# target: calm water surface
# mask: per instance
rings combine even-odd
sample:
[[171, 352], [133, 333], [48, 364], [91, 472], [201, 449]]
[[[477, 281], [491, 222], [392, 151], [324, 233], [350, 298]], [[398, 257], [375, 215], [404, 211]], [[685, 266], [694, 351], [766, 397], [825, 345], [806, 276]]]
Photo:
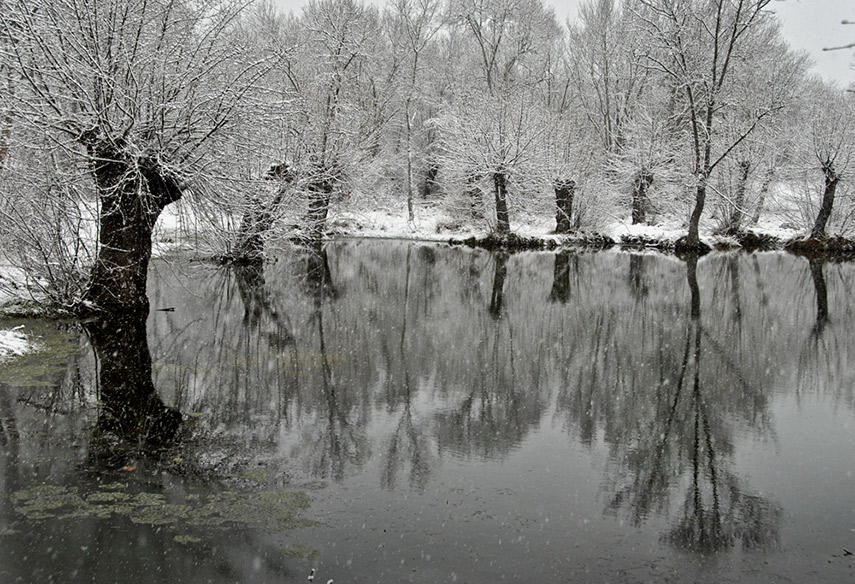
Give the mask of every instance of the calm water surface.
[[334, 242], [321, 251], [284, 255], [260, 270], [224, 268], [185, 260], [154, 263], [150, 280], [151, 314], [146, 322], [24, 323], [42, 339], [44, 352], [0, 367], [0, 582], [305, 582], [310, 568], [317, 568], [316, 581], [355, 582], [853, 582], [855, 572], [855, 512], [855, 264], [815, 263], [782, 253], [707, 256], [698, 261], [617, 252], [503, 255], [415, 243], [354, 240]]

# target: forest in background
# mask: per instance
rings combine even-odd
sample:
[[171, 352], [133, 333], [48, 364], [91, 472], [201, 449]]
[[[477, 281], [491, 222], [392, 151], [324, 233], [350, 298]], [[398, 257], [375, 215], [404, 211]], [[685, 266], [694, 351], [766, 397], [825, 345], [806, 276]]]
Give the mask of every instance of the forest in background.
[[330, 210], [401, 209], [412, 224], [420, 213], [443, 213], [451, 230], [510, 234], [513, 223], [533, 217], [554, 217], [554, 233], [592, 232], [615, 220], [652, 225], [678, 224], [686, 235], [679, 243], [684, 250], [702, 250], [701, 233], [740, 234], [773, 215], [813, 240], [852, 233], [853, 204], [849, 184], [854, 144], [852, 94], [811, 74], [808, 56], [791, 49], [783, 37], [771, 0], [590, 0], [582, 4], [577, 20], [563, 25], [541, 0], [391, 0], [379, 7], [354, 0], [312, 0], [299, 15], [282, 14], [271, 3], [222, 0], [3, 0], [0, 4], [0, 209], [4, 272], [0, 285], [15, 296], [32, 296], [74, 311], [148, 309], [145, 286], [155, 224], [168, 205], [204, 236], [196, 242], [210, 255], [234, 262], [261, 261], [270, 238], [322, 238], [328, 231]]

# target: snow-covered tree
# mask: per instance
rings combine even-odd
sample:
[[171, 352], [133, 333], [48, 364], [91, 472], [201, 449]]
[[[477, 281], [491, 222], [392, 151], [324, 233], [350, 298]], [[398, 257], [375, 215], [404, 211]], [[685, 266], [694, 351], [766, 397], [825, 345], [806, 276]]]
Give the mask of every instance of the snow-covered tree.
[[[777, 33], [776, 21], [768, 9], [771, 0], [641, 0], [634, 14], [643, 28], [649, 49], [646, 56], [652, 66], [670, 78], [682, 94], [687, 141], [690, 146], [689, 162], [691, 186], [694, 192], [694, 205], [689, 219], [688, 234], [679, 244], [688, 249], [700, 248], [699, 226], [706, 202], [711, 174], [763, 122], [782, 107], [781, 98], [777, 91], [754, 94], [748, 100], [740, 99], [740, 88], [755, 71], [751, 64], [760, 49], [757, 40]], [[778, 67], [790, 68], [790, 63], [763, 62], [772, 77], [776, 76]]]
[[[147, 309], [146, 280], [154, 224], [163, 209], [191, 190], [200, 192], [212, 170], [224, 162], [222, 142], [237, 119], [246, 95], [269, 69], [276, 57], [245, 58], [249, 41], [239, 25], [245, 2], [232, 0], [202, 2], [125, 0], [7, 0], [0, 15], [0, 37], [4, 38], [0, 60], [15, 86], [6, 101], [5, 114], [13, 121], [6, 164], [17, 173], [40, 173], [53, 151], [68, 163], [59, 169], [67, 173], [86, 172], [97, 196], [98, 250], [83, 290], [88, 306], [104, 310], [134, 311]], [[42, 197], [65, 197], [68, 191], [57, 190], [35, 194]], [[41, 151], [38, 158], [28, 154], [28, 149]]]
[[453, 88], [453, 96], [439, 120], [446, 160], [458, 176], [462, 176], [473, 194], [479, 192], [476, 182], [488, 181], [493, 194], [495, 215], [494, 229], [500, 233], [510, 232], [510, 219], [508, 203], [509, 187], [513, 182], [534, 178], [531, 172], [520, 172], [524, 161], [538, 160], [534, 150], [541, 147], [545, 126], [544, 109], [537, 97], [543, 94], [535, 89], [550, 78], [549, 64], [560, 34], [554, 15], [540, 0], [491, 0], [487, 2], [459, 0], [450, 5], [451, 15], [459, 30], [466, 52], [470, 76]]
[[[794, 127], [796, 148], [793, 165], [801, 177], [794, 177], [805, 185], [807, 194], [804, 212], [806, 221], [810, 223], [810, 237], [816, 239], [825, 238], [835, 213], [841, 187], [855, 170], [855, 104], [851, 95], [816, 78], [812, 78], [803, 85], [803, 94], [796, 123]], [[844, 218], [837, 222], [837, 228], [843, 228]]]

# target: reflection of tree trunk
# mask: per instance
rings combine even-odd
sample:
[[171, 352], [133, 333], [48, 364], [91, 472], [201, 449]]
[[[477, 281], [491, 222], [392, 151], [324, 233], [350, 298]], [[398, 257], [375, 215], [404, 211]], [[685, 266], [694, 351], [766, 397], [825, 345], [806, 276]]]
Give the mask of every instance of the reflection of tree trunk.
[[639, 170], [633, 182], [632, 205], [632, 224], [640, 224], [644, 223], [646, 219], [647, 203], [647, 192], [654, 179], [653, 173], [647, 168], [642, 166]]
[[98, 420], [95, 430], [95, 446], [91, 453], [98, 458], [105, 456], [104, 464], [110, 468], [127, 464], [126, 454], [141, 452], [145, 455], [154, 456], [161, 450], [172, 445], [181, 424], [181, 414], [176, 410], [165, 406], [153, 385], [151, 357], [147, 343], [145, 315], [116, 317], [83, 324], [94, 348], [98, 364], [99, 399], [100, 405]]
[[309, 292], [315, 303], [316, 310], [320, 308], [320, 305], [325, 298], [335, 298], [337, 293], [333, 284], [328, 259], [327, 251], [319, 242], [309, 248], [309, 252], [306, 257], [306, 282], [309, 288]]
[[829, 320], [829, 313], [827, 287], [823, 272], [824, 262], [819, 260], [810, 260], [809, 265], [815, 291], [817, 311], [816, 312], [816, 320], [813, 329], [813, 334], [817, 336], [821, 335]]
[[406, 342], [407, 336], [411, 270], [411, 255], [412, 247], [407, 248], [404, 298], [402, 312], [402, 320], [399, 347], [403, 377], [404, 400], [403, 411], [397, 427], [390, 440], [381, 477], [381, 486], [392, 490], [395, 486], [398, 468], [407, 462], [411, 463], [410, 482], [411, 487], [423, 488], [428, 477], [427, 451], [413, 421], [412, 407], [413, 395], [407, 357]]
[[0, 444], [4, 449], [8, 449], [13, 459], [16, 459], [18, 454], [20, 441], [20, 434], [18, 430], [14, 411], [10, 397], [10, 393], [8, 385], [4, 383], [0, 383]]
[[825, 187], [818, 215], [810, 235], [813, 238], [822, 238], [826, 236], [827, 224], [830, 218], [834, 202], [836, 189], [842, 176], [835, 170], [832, 160], [825, 160], [822, 164], [822, 169], [825, 179]]
[[239, 294], [244, 307], [243, 325], [250, 329], [261, 330], [265, 320], [275, 325], [275, 331], [268, 331], [267, 337], [271, 347], [281, 349], [295, 346], [296, 341], [289, 324], [287, 318], [282, 318], [271, 300], [270, 291], [264, 279], [264, 264], [253, 263], [234, 266], [234, 273]]
[[498, 171], [493, 174], [496, 214], [496, 231], [501, 234], [510, 232], [509, 214], [507, 203], [507, 175], [502, 171]]
[[556, 233], [567, 233], [572, 231], [572, 224], [571, 219], [576, 185], [575, 181], [568, 179], [557, 179], [554, 183], [553, 187], [554, 191], [556, 208]]
[[310, 251], [307, 257], [306, 270], [306, 280], [309, 296], [313, 299], [314, 308], [311, 318], [317, 325], [321, 371], [321, 391], [326, 412], [325, 427], [319, 428], [316, 446], [320, 451], [315, 453], [312, 458], [312, 466], [314, 474], [324, 477], [330, 475], [336, 482], [344, 479], [348, 462], [361, 463], [364, 454], [361, 442], [347, 416], [348, 408], [341, 403], [342, 399], [334, 379], [326, 342], [324, 319], [324, 300], [336, 298], [336, 293], [332, 280], [326, 251], [318, 242]]
[[644, 255], [636, 254], [630, 255], [629, 274], [629, 285], [634, 299], [639, 300], [647, 295], [647, 288], [644, 282], [644, 276], [646, 259]]
[[565, 250], [554, 255], [554, 268], [553, 283], [549, 298], [553, 302], [567, 303], [570, 298], [570, 278], [571, 258], [574, 265], [577, 265], [578, 256]]
[[696, 274], [698, 258], [696, 255], [690, 255], [687, 259], [687, 278], [691, 296], [691, 317], [693, 321], [700, 321], [700, 293]]
[[243, 324], [252, 327], [258, 327], [263, 315], [270, 312], [269, 301], [263, 274], [263, 264], [248, 264], [235, 267], [234, 272], [239, 294], [243, 303], [244, 309]]
[[739, 258], [735, 256], [730, 256], [727, 261], [727, 268], [730, 275], [731, 283], [731, 296], [733, 300], [734, 318], [737, 326], [741, 326], [741, 316], [742, 318], [740, 291]]
[[507, 268], [508, 254], [503, 252], [498, 252], [494, 255], [495, 263], [494, 275], [489, 312], [496, 318], [501, 318], [503, 311], [504, 283], [507, 272]]

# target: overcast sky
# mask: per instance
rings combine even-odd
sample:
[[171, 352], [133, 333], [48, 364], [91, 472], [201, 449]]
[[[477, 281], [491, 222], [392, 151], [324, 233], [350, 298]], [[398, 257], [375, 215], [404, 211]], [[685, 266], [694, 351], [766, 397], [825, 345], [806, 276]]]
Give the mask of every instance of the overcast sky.
[[[793, 47], [808, 52], [815, 64], [816, 71], [828, 80], [837, 80], [843, 87], [855, 82], [855, 72], [850, 68], [853, 58], [853, 50], [823, 51], [822, 48], [840, 46], [855, 42], [855, 25], [842, 25], [841, 21], [845, 19], [855, 21], [855, 0], [774, 0], [772, 6], [782, 20], [783, 32]], [[553, 6], [560, 21], [575, 17], [580, 0], [545, 0], [546, 3]], [[298, 13], [309, 0], [278, 0], [279, 5], [287, 11], [292, 10]], [[371, 0], [373, 4], [382, 5], [384, 0]]]

